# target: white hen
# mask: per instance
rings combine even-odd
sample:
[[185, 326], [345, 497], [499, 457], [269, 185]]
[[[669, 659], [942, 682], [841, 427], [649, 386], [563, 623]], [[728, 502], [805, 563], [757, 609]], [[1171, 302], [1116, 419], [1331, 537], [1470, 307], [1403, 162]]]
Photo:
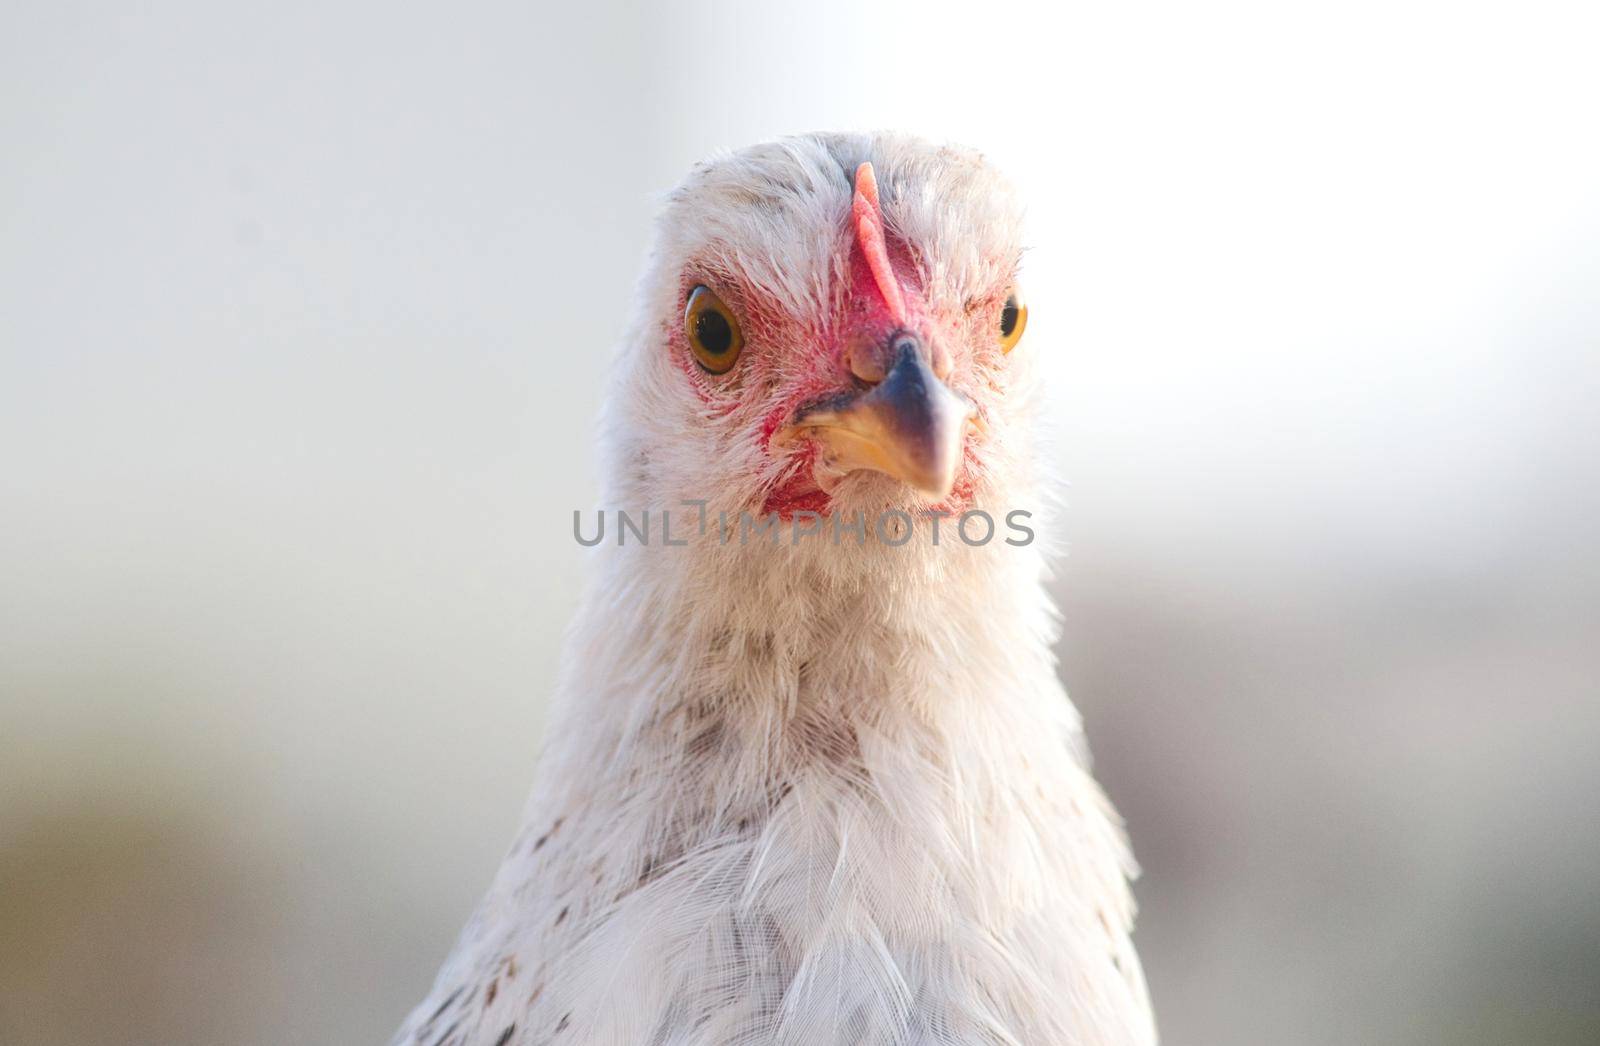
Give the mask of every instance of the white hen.
[[[570, 636], [555, 718], [523, 829], [430, 994], [400, 1029], [396, 1043], [733, 1045], [1153, 1044], [1152, 1017], [1130, 936], [1130, 861], [1116, 817], [1082, 762], [1079, 722], [1053, 671], [1055, 615], [1043, 589], [1044, 555], [1027, 537], [1042, 494], [1028, 431], [1034, 368], [1016, 285], [1020, 216], [1008, 188], [977, 155], [900, 136], [816, 135], [759, 146], [701, 165], [671, 197], [605, 411], [607, 530], [591, 588]], [[649, 512], [649, 544], [616, 520]]]

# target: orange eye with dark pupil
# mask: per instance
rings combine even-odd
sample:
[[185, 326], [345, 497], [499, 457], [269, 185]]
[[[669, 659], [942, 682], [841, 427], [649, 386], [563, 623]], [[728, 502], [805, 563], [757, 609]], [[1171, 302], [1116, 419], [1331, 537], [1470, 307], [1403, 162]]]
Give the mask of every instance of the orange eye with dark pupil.
[[738, 322], [729, 308], [707, 286], [699, 285], [690, 293], [685, 310], [685, 334], [691, 349], [702, 368], [713, 374], [726, 373], [735, 363], [742, 349], [742, 335]]
[[1004, 352], [1008, 353], [1018, 343], [1026, 326], [1027, 318], [1027, 309], [1018, 292], [1012, 291], [1004, 303], [1000, 316], [1000, 325], [1001, 345]]

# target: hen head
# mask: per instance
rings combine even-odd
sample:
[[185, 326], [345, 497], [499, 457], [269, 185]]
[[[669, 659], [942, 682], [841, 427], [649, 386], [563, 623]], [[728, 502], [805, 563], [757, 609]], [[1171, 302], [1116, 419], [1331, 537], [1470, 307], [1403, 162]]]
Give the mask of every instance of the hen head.
[[662, 217], [642, 317], [623, 362], [622, 414], [610, 418], [623, 492], [657, 506], [702, 499], [719, 509], [779, 514], [867, 511], [964, 512], [1007, 490], [1021, 463], [1029, 354], [1019, 347], [1028, 316], [1016, 280], [1021, 255], [1019, 210], [1006, 183], [976, 154], [901, 136], [814, 135], [758, 146], [703, 164], [673, 193]]

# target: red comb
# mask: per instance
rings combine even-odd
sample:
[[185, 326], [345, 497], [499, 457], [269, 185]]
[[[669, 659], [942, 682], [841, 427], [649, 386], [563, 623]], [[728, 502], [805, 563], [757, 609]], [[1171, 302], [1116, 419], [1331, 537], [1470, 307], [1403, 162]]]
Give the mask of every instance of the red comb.
[[852, 208], [856, 238], [876, 283], [896, 323], [903, 326], [906, 322], [904, 301], [888, 255], [885, 229], [880, 207], [877, 184], [873, 168], [870, 162], [863, 162], [857, 169], [855, 177], [855, 189]]

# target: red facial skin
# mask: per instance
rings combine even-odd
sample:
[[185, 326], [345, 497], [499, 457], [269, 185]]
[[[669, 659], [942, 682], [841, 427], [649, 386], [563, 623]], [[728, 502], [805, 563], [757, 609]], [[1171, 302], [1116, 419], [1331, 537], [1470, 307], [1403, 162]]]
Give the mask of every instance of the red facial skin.
[[[873, 272], [859, 249], [851, 250], [851, 284], [840, 311], [826, 326], [799, 326], [784, 308], [743, 282], [722, 277], [715, 282], [739, 313], [746, 343], [746, 354], [735, 366], [738, 385], [728, 383], [728, 375], [711, 375], [701, 368], [683, 340], [681, 328], [673, 331], [673, 358], [696, 393], [708, 418], [722, 418], [741, 408], [740, 393], [751, 394], [780, 381], [755, 436], [765, 453], [784, 462], [783, 478], [764, 496], [760, 511], [790, 521], [800, 511], [828, 515], [833, 499], [818, 487], [812, 475], [818, 448], [811, 440], [780, 448], [770, 446], [774, 434], [792, 421], [801, 408], [826, 399], [865, 391], [867, 385], [852, 374], [846, 356], [849, 348], [859, 343], [882, 344], [898, 329], [915, 330], [927, 340], [940, 337], [955, 359], [952, 379], [958, 382], [968, 354], [959, 335], [965, 328], [965, 311], [930, 308], [915, 277], [901, 281], [907, 323], [897, 323], [879, 290]], [[973, 504], [975, 451], [970, 434], [964, 448], [964, 462], [951, 492], [943, 501], [917, 510], [922, 514], [959, 514]], [[889, 248], [897, 274], [913, 274], [917, 271], [906, 248], [895, 243]], [[787, 347], [783, 363], [758, 355], [763, 347]], [[689, 290], [705, 279], [686, 277], [682, 294], [686, 300]]]
[[[915, 261], [903, 243], [886, 237], [876, 207], [876, 191], [869, 172], [865, 193], [860, 180], [852, 215], [856, 232], [850, 256], [850, 285], [837, 315], [800, 329], [785, 309], [740, 279], [717, 278], [717, 287], [735, 296], [748, 351], [734, 369], [747, 368], [736, 387], [702, 369], [688, 350], [673, 353], [711, 417], [723, 417], [739, 408], [739, 392], [749, 394], [781, 382], [756, 436], [763, 451], [786, 466], [778, 483], [767, 492], [760, 511], [791, 521], [798, 512], [828, 514], [833, 500], [812, 479], [817, 445], [808, 439], [795, 446], [771, 447], [774, 433], [791, 422], [802, 407], [833, 397], [864, 391], [868, 386], [851, 372], [847, 354], [853, 346], [886, 344], [893, 332], [911, 329], [931, 345], [937, 340], [953, 357], [953, 380], [969, 362], [962, 335], [971, 306], [962, 310], [933, 307], [926, 301]], [[974, 493], [975, 449], [970, 435], [964, 446], [963, 463], [951, 493], [939, 503], [919, 510], [925, 515], [958, 514], [971, 506]], [[749, 347], [791, 346], [782, 362], [750, 356]], [[703, 280], [685, 274], [682, 296]]]
[[[815, 365], [803, 380], [788, 390], [763, 420], [761, 438], [769, 453], [772, 434], [792, 420], [800, 408], [823, 398], [865, 390], [866, 385], [851, 373], [846, 353], [856, 344], [883, 344], [896, 330], [911, 329], [930, 335], [936, 327], [924, 304], [920, 288], [910, 281], [901, 280], [901, 320], [879, 289], [877, 277], [858, 244], [851, 251], [851, 285], [835, 327], [823, 335], [824, 349], [814, 356]], [[808, 439], [797, 449], [788, 452], [797, 465], [790, 478], [769, 492], [761, 510], [789, 520], [800, 511], [828, 514], [832, 498], [818, 488], [811, 474], [818, 447]], [[895, 274], [916, 272], [908, 253], [898, 245], [890, 250], [900, 264], [894, 266]]]

